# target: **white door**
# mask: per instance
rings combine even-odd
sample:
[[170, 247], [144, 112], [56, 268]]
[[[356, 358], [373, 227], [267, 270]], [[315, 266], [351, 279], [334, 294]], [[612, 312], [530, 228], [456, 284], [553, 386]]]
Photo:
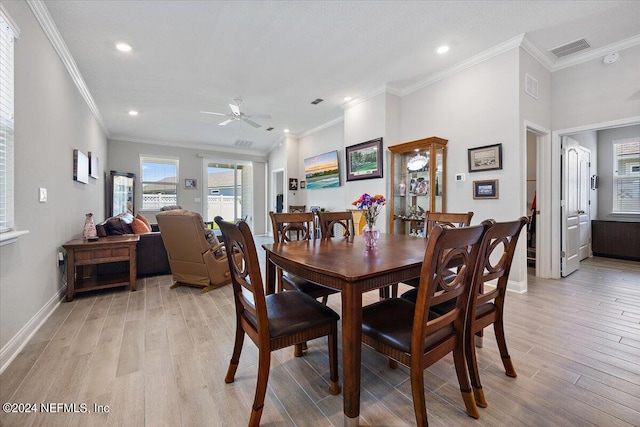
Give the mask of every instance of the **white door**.
[[580, 146], [577, 141], [569, 137], [563, 137], [562, 147], [563, 155], [562, 215], [562, 222], [561, 275], [565, 277], [577, 270], [583, 253], [588, 256], [589, 246], [588, 242], [589, 230], [589, 163], [590, 151]]

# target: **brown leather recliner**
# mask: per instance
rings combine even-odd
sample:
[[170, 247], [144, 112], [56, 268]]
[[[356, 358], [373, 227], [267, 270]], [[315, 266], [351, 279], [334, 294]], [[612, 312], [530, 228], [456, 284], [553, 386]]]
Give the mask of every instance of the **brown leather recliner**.
[[224, 245], [220, 242], [211, 246], [205, 237], [204, 225], [202, 218], [199, 213], [182, 210], [171, 210], [158, 213], [156, 217], [167, 253], [174, 281], [172, 288], [182, 285], [203, 287], [202, 293], [206, 292], [229, 283], [231, 280]]

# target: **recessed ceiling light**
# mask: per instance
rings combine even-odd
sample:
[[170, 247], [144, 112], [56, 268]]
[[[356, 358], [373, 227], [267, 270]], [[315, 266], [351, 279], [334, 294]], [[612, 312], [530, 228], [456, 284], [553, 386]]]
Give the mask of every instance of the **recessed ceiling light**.
[[127, 113], [131, 116], [136, 116], [138, 115], [138, 111], [132, 110]]
[[351, 101], [353, 98], [349, 96], [345, 96], [347, 97], [344, 97], [344, 101], [347, 102]]
[[285, 133], [289, 133], [291, 131], [289, 129], [285, 128], [284, 131]]
[[443, 45], [445, 46], [442, 46], [437, 49], [437, 53], [439, 54], [443, 54], [449, 51], [449, 46]]
[[132, 50], [131, 44], [130, 46], [129, 44], [122, 42], [116, 44], [116, 48], [120, 51], [124, 52], [128, 52]]

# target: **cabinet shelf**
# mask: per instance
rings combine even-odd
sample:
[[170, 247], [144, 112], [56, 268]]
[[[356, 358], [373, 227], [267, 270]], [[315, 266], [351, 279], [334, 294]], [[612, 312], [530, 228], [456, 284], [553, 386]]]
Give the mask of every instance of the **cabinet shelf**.
[[[446, 176], [446, 150], [447, 140], [436, 137], [431, 137], [388, 147], [391, 152], [391, 195], [389, 199], [392, 213], [389, 217], [389, 232], [400, 234], [408, 234], [413, 230], [420, 228], [425, 219], [416, 216], [428, 211], [445, 212]], [[416, 170], [410, 170], [411, 166], [420, 167]]]

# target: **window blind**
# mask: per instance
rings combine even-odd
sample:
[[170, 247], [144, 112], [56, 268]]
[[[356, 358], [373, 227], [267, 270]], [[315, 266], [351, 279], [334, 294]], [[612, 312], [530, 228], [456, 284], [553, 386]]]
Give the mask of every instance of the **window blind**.
[[14, 42], [16, 34], [4, 9], [0, 9], [0, 232], [12, 231], [14, 225]]
[[613, 213], [640, 213], [640, 141], [613, 143], [614, 154], [613, 201]]

